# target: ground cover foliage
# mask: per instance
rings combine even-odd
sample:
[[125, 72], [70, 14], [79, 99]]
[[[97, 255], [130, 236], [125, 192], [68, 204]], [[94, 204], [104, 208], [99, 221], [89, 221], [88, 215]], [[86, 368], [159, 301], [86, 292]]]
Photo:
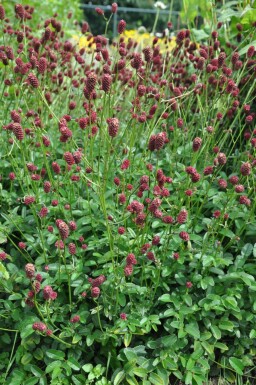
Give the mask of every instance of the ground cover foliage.
[[[37, 25], [33, 23], [33, 7], [19, 4], [7, 12], [0, 4], [1, 41], [0, 45], [1, 73], [1, 144], [0, 289], [0, 341], [0, 383], [12, 385], [109, 384], [153, 385], [182, 383], [203, 385], [208, 378], [221, 375], [230, 383], [236, 380], [253, 382], [255, 376], [256, 292], [255, 152], [256, 144], [255, 117], [255, 8], [232, 0], [231, 5], [212, 4], [212, 23], [203, 31], [188, 29], [175, 31], [175, 42], [166, 35], [165, 49], [160, 49], [157, 38], [148, 46], [142, 48], [132, 39], [124, 42], [125, 20], [120, 20], [118, 27], [119, 38], [109, 47], [107, 35], [93, 37], [93, 41], [84, 48], [79, 48], [77, 41], [68, 39], [62, 26], [63, 20], [54, 15]], [[84, 22], [80, 33], [91, 41], [88, 25]], [[101, 10], [96, 9], [99, 23], [107, 23]], [[116, 12], [116, 4], [112, 5], [112, 13]], [[66, 18], [72, 21], [72, 15], [67, 13]]]

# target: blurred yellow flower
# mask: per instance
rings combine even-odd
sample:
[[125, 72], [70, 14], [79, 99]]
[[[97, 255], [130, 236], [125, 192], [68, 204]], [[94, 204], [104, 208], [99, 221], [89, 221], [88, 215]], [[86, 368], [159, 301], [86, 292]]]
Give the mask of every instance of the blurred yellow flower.
[[[140, 30], [126, 30], [123, 34], [124, 42], [127, 43], [130, 39], [134, 40], [137, 44], [138, 49], [141, 50], [147, 46], [152, 46], [155, 36], [151, 35], [145, 28], [140, 28]], [[79, 47], [79, 49], [84, 48], [88, 48], [92, 51], [94, 51], [96, 47], [95, 43], [93, 41], [93, 36], [89, 35], [88, 36], [82, 35], [73, 35], [72, 37]], [[157, 44], [160, 48], [160, 53], [165, 53], [172, 50], [176, 47], [176, 37], [167, 37], [162, 38], [158, 38]]]
[[90, 48], [91, 50], [95, 50], [96, 46], [94, 42], [93, 44], [93, 36], [87, 36], [81, 35], [83, 36], [73, 35], [72, 38], [78, 45], [79, 47], [79, 49], [86, 48]]
[[[142, 30], [141, 34], [138, 30], [126, 30], [123, 35], [124, 39], [124, 40], [127, 44], [130, 38], [137, 42], [138, 45], [140, 49], [142, 49], [147, 46], [151, 46], [155, 37], [156, 36], [153, 36], [149, 33]], [[160, 48], [160, 52], [163, 53], [173, 50], [176, 46], [176, 37], [168, 37], [164, 38], [158, 38], [158, 42], [157, 43]]]

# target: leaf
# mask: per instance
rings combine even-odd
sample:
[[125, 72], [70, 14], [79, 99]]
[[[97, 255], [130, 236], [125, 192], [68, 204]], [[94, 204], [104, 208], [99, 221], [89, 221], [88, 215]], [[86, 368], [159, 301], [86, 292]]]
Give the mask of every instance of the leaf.
[[126, 381], [127, 381], [129, 385], [139, 385], [137, 381], [134, 376], [132, 376], [128, 375], [127, 377], [126, 375]]
[[90, 364], [86, 364], [82, 366], [82, 368], [86, 373], [90, 373], [92, 371], [93, 367], [93, 365], [89, 363]]
[[132, 338], [132, 334], [130, 333], [125, 333], [124, 338], [124, 344], [126, 348], [130, 345]]
[[217, 340], [221, 338], [221, 332], [219, 328], [215, 325], [212, 325], [210, 328], [215, 339], [217, 339]]
[[22, 299], [22, 295], [18, 293], [15, 293], [13, 294], [8, 297], [8, 300], [17, 300]]
[[256, 244], [255, 242], [253, 249], [253, 255], [256, 259]]
[[125, 376], [125, 372], [122, 370], [120, 371], [116, 374], [114, 378], [113, 385], [118, 385], [124, 380]]
[[234, 325], [232, 322], [227, 320], [228, 321], [220, 321], [219, 326], [220, 329], [224, 330], [233, 331]]
[[218, 232], [226, 237], [231, 238], [231, 239], [235, 237], [235, 234], [230, 230], [226, 228], [224, 229], [223, 229], [220, 231]]
[[209, 34], [208, 34], [202, 29], [200, 30], [196, 29], [192, 29], [192, 34], [196, 41], [207, 40], [209, 38]]
[[22, 339], [24, 339], [30, 335], [34, 333], [34, 331], [32, 327], [32, 325], [28, 325], [23, 328], [21, 328], [21, 332], [20, 334]]
[[193, 373], [193, 378], [197, 384], [198, 385], [203, 385], [204, 383], [204, 381], [205, 377], [202, 377], [198, 375], [194, 374]]
[[61, 361], [54, 361], [52, 362], [48, 365], [47, 366], [45, 372], [45, 373], [49, 373], [53, 371], [55, 368], [59, 368], [60, 370], [61, 366]]
[[170, 294], [164, 294], [158, 298], [159, 301], [164, 302], [172, 302], [172, 300]]
[[54, 359], [64, 360], [65, 356], [65, 353], [59, 350], [50, 349], [46, 351], [46, 354], [49, 358]]
[[201, 343], [203, 344], [202, 345], [207, 352], [210, 356], [213, 355], [214, 351], [214, 346], [209, 344], [209, 343], [205, 341]]
[[235, 357], [230, 357], [229, 360], [229, 362], [232, 367], [236, 372], [237, 374], [242, 375], [243, 375], [243, 371], [244, 367], [243, 362], [239, 359]]
[[200, 339], [200, 332], [198, 326], [198, 324], [196, 323], [190, 323], [185, 326], [185, 331], [196, 339]]
[[241, 251], [242, 254], [247, 257], [251, 255], [253, 249], [253, 245], [249, 243], [248, 243], [244, 245]]
[[219, 22], [223, 22], [228, 20], [226, 19], [230, 19], [233, 16], [235, 16], [239, 18], [240, 16], [240, 12], [234, 10], [230, 8], [228, 8], [228, 9], [221, 12], [221, 16], [218, 19]]
[[7, 242], [7, 238], [1, 231], [0, 233], [0, 244], [6, 243]]
[[37, 384], [39, 379], [34, 377], [32, 377], [28, 378], [24, 383], [23, 381], [23, 385], [33, 385]]
[[247, 54], [248, 49], [250, 46], [254, 46], [255, 50], [256, 48], [256, 40], [254, 40], [254, 41], [245, 46], [241, 49], [238, 51], [239, 55], [241, 56], [245, 54], [246, 52]]
[[130, 374], [130, 372], [132, 372], [136, 365], [137, 359], [138, 358], [134, 359], [128, 362], [124, 365], [124, 368], [123, 368], [126, 373]]
[[133, 369], [133, 374], [134, 374], [139, 377], [143, 377], [142, 378], [146, 376], [147, 376], [147, 370], [145, 368], [137, 367]]
[[73, 370], [78, 371], [80, 370], [81, 366], [78, 362], [79, 361], [74, 360], [76, 359], [72, 357], [70, 357], [67, 362], [67, 363]]
[[219, 342], [216, 342], [215, 345], [215, 347], [221, 349], [219, 350], [224, 351], [229, 350], [228, 346], [223, 343]]
[[6, 269], [4, 265], [0, 262], [0, 278], [5, 278], [3, 279], [8, 280], [9, 278], [9, 274]]
[[154, 373], [150, 373], [149, 379], [152, 384], [155, 385], [165, 385], [165, 384], [162, 378], [157, 374], [153, 372]]
[[123, 351], [128, 361], [135, 360], [133, 359], [137, 360], [137, 355], [132, 348], [125, 348], [127, 349], [123, 349], [125, 350]]
[[40, 378], [44, 376], [44, 373], [40, 368], [35, 365], [31, 365], [30, 368], [31, 371], [34, 375], [35, 376]]
[[30, 364], [29, 363], [33, 358], [32, 354], [28, 353], [25, 353], [21, 359], [21, 363], [24, 365]]
[[192, 373], [191, 372], [187, 372], [185, 379], [185, 383], [186, 385], [190, 385], [192, 382]]

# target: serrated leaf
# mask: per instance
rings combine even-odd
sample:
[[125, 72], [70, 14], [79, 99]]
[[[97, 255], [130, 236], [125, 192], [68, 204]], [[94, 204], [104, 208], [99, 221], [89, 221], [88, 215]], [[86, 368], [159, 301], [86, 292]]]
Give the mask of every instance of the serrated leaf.
[[239, 359], [235, 357], [230, 357], [229, 360], [229, 362], [232, 367], [236, 372], [237, 374], [242, 375], [243, 375], [244, 366], [242, 361]]

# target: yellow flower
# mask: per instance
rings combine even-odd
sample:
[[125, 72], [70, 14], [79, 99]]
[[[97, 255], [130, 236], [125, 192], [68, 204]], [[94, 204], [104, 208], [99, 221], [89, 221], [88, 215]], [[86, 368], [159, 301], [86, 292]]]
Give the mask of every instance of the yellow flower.
[[96, 46], [95, 43], [91, 43], [93, 42], [93, 37], [91, 36], [92, 37], [81, 35], [83, 36], [73, 35], [72, 37], [78, 45], [79, 47], [79, 49], [85, 48], [89, 48], [88, 47], [92, 50], [95, 50]]

